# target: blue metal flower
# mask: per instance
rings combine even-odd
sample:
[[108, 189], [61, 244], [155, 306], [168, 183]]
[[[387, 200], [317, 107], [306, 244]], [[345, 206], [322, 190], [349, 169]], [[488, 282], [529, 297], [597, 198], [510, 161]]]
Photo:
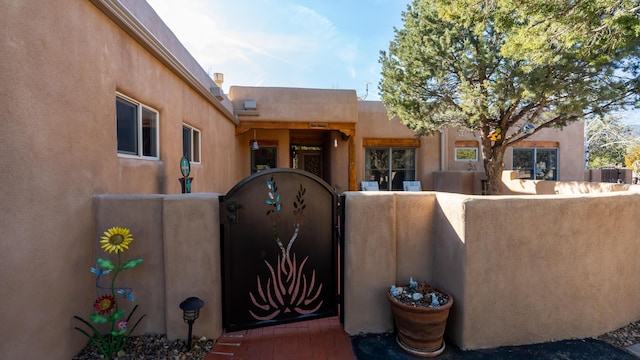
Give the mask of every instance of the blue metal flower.
[[91, 267], [90, 270], [92, 273], [98, 276], [110, 273], [112, 271], [109, 269], [98, 269]]
[[128, 289], [119, 289], [117, 292], [122, 295], [126, 298], [130, 300], [130, 301], [134, 301], [134, 297], [132, 294], [132, 289], [130, 288], [126, 288]]

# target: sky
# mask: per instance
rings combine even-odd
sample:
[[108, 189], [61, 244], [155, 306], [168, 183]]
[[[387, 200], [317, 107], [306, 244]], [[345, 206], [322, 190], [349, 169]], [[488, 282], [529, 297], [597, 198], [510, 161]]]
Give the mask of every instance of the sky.
[[[223, 89], [227, 94], [231, 85], [242, 86], [283, 87], [355, 90], [358, 96], [367, 100], [380, 100], [378, 89], [381, 67], [378, 61], [380, 50], [388, 50], [389, 43], [394, 37], [394, 28], [403, 28], [401, 14], [412, 0], [146, 0], [208, 74], [224, 73]], [[640, 111], [631, 111], [617, 114], [626, 124], [640, 124]]]
[[381, 67], [378, 61], [380, 50], [388, 50], [389, 42], [394, 38], [394, 28], [402, 28], [401, 14], [412, 0], [146, 0], [208, 74], [224, 73], [223, 91], [228, 92], [230, 86], [292, 87], [298, 88], [351, 89], [367, 100], [380, 100], [377, 88], [380, 78]]

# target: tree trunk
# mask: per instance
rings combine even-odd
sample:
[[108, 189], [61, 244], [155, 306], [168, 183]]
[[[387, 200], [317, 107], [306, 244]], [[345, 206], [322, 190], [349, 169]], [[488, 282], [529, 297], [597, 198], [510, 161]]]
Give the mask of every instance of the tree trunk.
[[503, 160], [505, 151], [503, 147], [499, 145], [494, 144], [490, 148], [490, 156], [485, 156], [484, 163], [485, 171], [488, 182], [488, 194], [493, 195], [501, 195], [503, 190], [502, 175], [505, 166]]

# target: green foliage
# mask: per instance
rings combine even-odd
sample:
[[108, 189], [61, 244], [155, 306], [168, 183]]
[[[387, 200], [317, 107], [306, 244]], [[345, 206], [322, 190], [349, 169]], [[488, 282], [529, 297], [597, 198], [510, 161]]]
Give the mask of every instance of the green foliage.
[[143, 259], [129, 259], [122, 267], [122, 269], [130, 269], [135, 267], [143, 262]]
[[618, 118], [612, 117], [597, 117], [586, 120], [585, 126], [585, 134], [587, 150], [589, 155], [588, 162], [588, 168], [620, 167], [625, 161], [625, 155], [628, 149], [632, 144], [637, 143], [637, 138], [633, 136], [631, 127], [622, 123]]
[[[397, 29], [387, 51], [381, 51], [382, 79], [379, 84], [381, 97], [391, 116], [397, 116], [418, 135], [428, 135], [448, 127], [462, 127], [481, 132], [483, 143], [483, 156], [490, 183], [496, 183], [501, 176], [502, 162], [506, 147], [531, 135], [544, 128], [555, 127], [560, 128], [571, 122], [597, 114], [603, 114], [638, 101], [638, 12], [620, 12], [612, 8], [613, 2], [578, 1], [574, 2], [497, 0], [482, 1], [468, 0], [414, 0], [403, 14], [404, 28]], [[535, 132], [524, 134], [519, 130], [526, 121], [536, 125]], [[607, 32], [594, 28], [596, 16], [604, 22]], [[494, 141], [487, 136], [498, 128], [503, 137]], [[623, 3], [626, 9], [640, 0]]]
[[640, 145], [635, 145], [637, 146], [632, 147], [627, 155], [625, 155], [624, 159], [625, 165], [627, 168], [631, 168], [635, 170], [633, 171], [640, 174], [640, 162], [638, 162], [640, 159]]
[[98, 257], [96, 261], [99, 267], [104, 269], [113, 270], [115, 269], [115, 266], [112, 261], [108, 259], [99, 258]]

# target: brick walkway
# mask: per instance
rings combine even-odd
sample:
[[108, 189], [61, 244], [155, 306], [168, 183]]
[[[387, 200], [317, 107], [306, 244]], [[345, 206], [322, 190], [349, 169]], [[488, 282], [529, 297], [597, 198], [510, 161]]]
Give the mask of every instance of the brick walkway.
[[302, 322], [248, 330], [226, 333], [219, 339], [210, 354], [206, 356], [203, 360], [325, 360], [355, 360], [349, 337], [345, 332], [337, 317], [333, 317]]

